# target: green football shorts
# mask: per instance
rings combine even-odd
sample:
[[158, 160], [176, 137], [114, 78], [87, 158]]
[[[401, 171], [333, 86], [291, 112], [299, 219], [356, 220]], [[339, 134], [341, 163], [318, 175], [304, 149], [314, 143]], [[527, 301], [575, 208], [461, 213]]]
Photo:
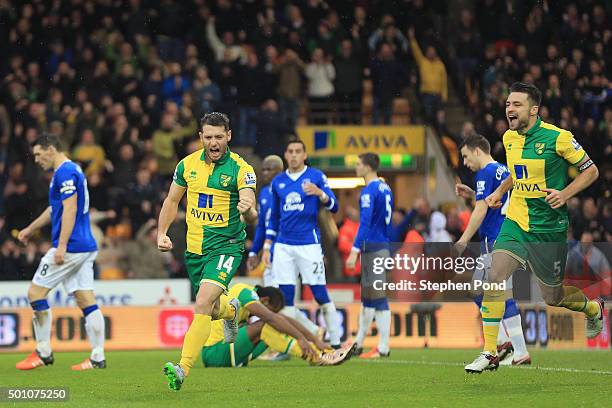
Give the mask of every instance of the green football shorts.
[[202, 282], [210, 282], [222, 287], [226, 292], [232, 279], [241, 263], [244, 250], [243, 244], [228, 244], [222, 248], [200, 255], [186, 251], [184, 260], [186, 268], [194, 293], [197, 293]]
[[514, 221], [506, 218], [502, 225], [500, 232], [494, 244], [493, 252], [503, 252], [508, 254], [530, 268], [543, 284], [553, 287], [562, 285], [567, 257], [568, 250], [567, 243], [567, 235], [566, 231], [558, 232], [526, 232]]
[[221, 341], [211, 346], [204, 347], [201, 353], [202, 361], [206, 367], [236, 367], [247, 366], [249, 361], [256, 358], [263, 353], [268, 346], [262, 341], [255, 345], [253, 345], [248, 336], [246, 325], [239, 329], [237, 337], [235, 342], [230, 344]]

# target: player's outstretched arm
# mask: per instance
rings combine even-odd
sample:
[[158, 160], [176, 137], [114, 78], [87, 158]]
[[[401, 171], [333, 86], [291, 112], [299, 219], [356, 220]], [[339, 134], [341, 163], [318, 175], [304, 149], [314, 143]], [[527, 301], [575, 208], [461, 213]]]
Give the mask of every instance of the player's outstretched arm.
[[560, 208], [571, 198], [591, 185], [599, 176], [599, 172], [597, 167], [589, 157], [586, 154], [583, 159], [576, 165], [581, 173], [568, 185], [564, 189], [560, 191], [553, 189], [544, 189], [544, 191], [548, 193], [546, 200], [553, 209]]
[[329, 344], [324, 342], [308, 330], [301, 324], [297, 320], [285, 315], [281, 315], [286, 319], [304, 335], [307, 340], [316, 346], [319, 350], [323, 350], [329, 348]]
[[167, 232], [170, 226], [176, 217], [178, 209], [178, 206], [187, 189], [173, 182], [170, 187], [168, 195], [164, 201], [159, 215], [158, 224], [158, 248], [162, 251], [168, 251], [172, 249], [172, 243], [169, 237], [167, 236]]
[[250, 188], [244, 188], [239, 191], [239, 201], [237, 207], [240, 213], [244, 219], [246, 223], [251, 224], [256, 224], [258, 216], [255, 206], [256, 199], [254, 190]]
[[305, 356], [309, 356], [314, 354], [314, 352], [310, 346], [305, 336], [282, 315], [271, 311], [261, 303], [257, 302], [252, 302], [246, 306], [250, 313], [258, 317], [280, 332], [288, 335], [296, 339]]
[[49, 206], [33, 221], [25, 228], [18, 233], [17, 239], [25, 245], [28, 241], [32, 234], [42, 228], [49, 224], [51, 220], [51, 207]]
[[503, 205], [502, 199], [505, 194], [512, 189], [513, 184], [513, 180], [511, 176], [509, 176], [503, 181], [493, 193], [486, 197], [485, 201], [488, 206], [495, 209], [499, 208]]

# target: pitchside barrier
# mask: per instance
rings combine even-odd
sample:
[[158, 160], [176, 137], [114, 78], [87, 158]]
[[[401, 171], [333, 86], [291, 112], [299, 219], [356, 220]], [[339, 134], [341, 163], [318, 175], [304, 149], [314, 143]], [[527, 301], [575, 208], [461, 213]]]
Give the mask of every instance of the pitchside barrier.
[[[473, 303], [459, 302], [427, 303], [391, 302], [392, 323], [390, 344], [392, 348], [477, 348], [483, 346], [479, 311]], [[189, 305], [181, 306], [103, 306], [102, 311], [106, 321], [106, 350], [139, 350], [173, 348], [180, 348], [185, 334], [193, 317], [193, 308]], [[580, 314], [539, 304], [520, 304], [526, 342], [530, 347], [553, 349], [610, 349], [610, 332], [609, 309], [606, 310], [604, 330], [596, 339], [588, 341], [584, 334], [584, 317]], [[35, 346], [32, 323], [32, 310], [26, 307], [16, 308], [0, 308], [0, 352], [31, 352]], [[53, 307], [52, 344], [55, 351], [88, 351], [90, 346], [86, 337], [85, 324], [81, 311], [74, 307]], [[337, 308], [343, 328], [343, 340], [352, 338], [357, 331], [360, 302], [338, 303]], [[300, 304], [301, 310], [320, 325], [325, 324], [315, 303]], [[374, 347], [377, 343], [375, 323], [365, 342], [365, 347]]]

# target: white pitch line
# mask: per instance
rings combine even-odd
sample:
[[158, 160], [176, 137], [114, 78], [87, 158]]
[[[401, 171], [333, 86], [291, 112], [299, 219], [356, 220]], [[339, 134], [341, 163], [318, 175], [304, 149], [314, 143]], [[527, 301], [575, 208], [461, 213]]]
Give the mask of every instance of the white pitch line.
[[[598, 370], [590, 370], [556, 367], [550, 367], [528, 366], [524, 365], [522, 366], [501, 366], [504, 368], [530, 370], [548, 371], [555, 372], [580, 373], [602, 375], [612, 375], [612, 371]], [[445, 366], [464, 366], [464, 363], [455, 363], [435, 361], [404, 360], [391, 360], [387, 359], [373, 360], [360, 360], [356, 359], [356, 361], [368, 363], [387, 364], [397, 364], [420, 365]]]

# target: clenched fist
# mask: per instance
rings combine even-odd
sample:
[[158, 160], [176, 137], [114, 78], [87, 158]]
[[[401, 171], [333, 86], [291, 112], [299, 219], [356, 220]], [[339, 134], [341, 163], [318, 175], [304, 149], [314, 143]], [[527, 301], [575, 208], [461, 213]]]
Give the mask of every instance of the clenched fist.
[[165, 252], [172, 250], [173, 246], [171, 239], [166, 235], [165, 234], [163, 235], [159, 235], [157, 244], [160, 251]]
[[248, 197], [242, 197], [241, 199], [240, 197], [238, 204], [237, 203], [237, 208], [241, 215], [246, 213], [253, 207], [254, 201], [252, 198]]

